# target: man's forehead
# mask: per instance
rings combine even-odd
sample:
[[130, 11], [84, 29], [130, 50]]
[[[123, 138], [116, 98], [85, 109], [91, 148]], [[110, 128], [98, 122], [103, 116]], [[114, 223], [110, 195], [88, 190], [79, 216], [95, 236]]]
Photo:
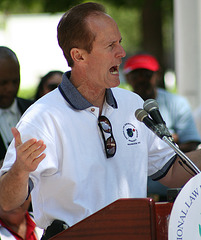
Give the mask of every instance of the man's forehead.
[[0, 81], [11, 80], [20, 78], [20, 70], [19, 65], [15, 62], [11, 61], [11, 62], [0, 61]]
[[10, 66], [19, 68], [19, 62], [15, 59], [11, 57], [1, 58], [0, 56], [0, 68], [2, 66], [6, 67], [4, 66]]
[[101, 16], [89, 19], [88, 20], [88, 25], [90, 29], [95, 35], [96, 36], [95, 41], [96, 41], [98, 37], [99, 41], [103, 41], [103, 44], [108, 44], [114, 42], [120, 41], [121, 39], [121, 34], [116, 23], [109, 15], [103, 14]]
[[116, 23], [113, 18], [109, 16], [110, 15], [103, 13], [99, 13], [99, 12], [96, 14], [92, 14], [87, 17], [86, 20], [88, 24], [88, 25], [91, 29], [93, 32], [97, 27], [97, 29], [99, 28], [103, 28], [107, 27], [104, 25], [108, 24], [106, 25], [112, 24], [116, 24]]

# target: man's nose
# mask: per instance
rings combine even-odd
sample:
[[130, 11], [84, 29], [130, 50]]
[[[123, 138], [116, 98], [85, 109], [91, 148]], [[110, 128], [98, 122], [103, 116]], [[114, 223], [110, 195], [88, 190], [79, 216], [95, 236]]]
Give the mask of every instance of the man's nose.
[[126, 53], [124, 49], [120, 44], [119, 47], [119, 48], [116, 56], [120, 58], [124, 58], [126, 55]]

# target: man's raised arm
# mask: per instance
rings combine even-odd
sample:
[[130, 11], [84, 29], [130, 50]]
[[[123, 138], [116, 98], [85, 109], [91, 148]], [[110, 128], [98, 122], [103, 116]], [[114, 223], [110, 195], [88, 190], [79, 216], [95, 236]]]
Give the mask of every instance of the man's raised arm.
[[33, 171], [37, 168], [39, 164], [46, 156], [43, 152], [45, 150], [46, 146], [42, 140], [37, 140], [33, 138], [29, 140], [22, 144], [20, 133], [16, 128], [12, 128], [12, 132], [15, 140], [16, 160], [10, 170], [6, 173], [0, 178], [0, 207], [6, 211], [14, 209], [22, 204], [26, 199], [28, 195], [28, 191], [29, 173]]

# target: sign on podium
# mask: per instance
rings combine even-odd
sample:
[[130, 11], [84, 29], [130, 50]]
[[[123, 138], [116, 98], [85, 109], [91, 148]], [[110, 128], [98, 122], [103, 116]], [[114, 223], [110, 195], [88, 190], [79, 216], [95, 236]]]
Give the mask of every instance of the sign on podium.
[[188, 181], [184, 186], [177, 197], [174, 203], [170, 217], [168, 240], [201, 240], [201, 172]]

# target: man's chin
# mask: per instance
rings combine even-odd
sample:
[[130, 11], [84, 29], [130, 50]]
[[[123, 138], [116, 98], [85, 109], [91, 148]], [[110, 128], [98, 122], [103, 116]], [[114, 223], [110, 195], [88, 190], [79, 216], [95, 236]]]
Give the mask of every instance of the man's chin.
[[110, 83], [110, 88], [118, 87], [120, 85], [120, 81], [119, 77], [116, 77], [116, 79], [113, 79]]

